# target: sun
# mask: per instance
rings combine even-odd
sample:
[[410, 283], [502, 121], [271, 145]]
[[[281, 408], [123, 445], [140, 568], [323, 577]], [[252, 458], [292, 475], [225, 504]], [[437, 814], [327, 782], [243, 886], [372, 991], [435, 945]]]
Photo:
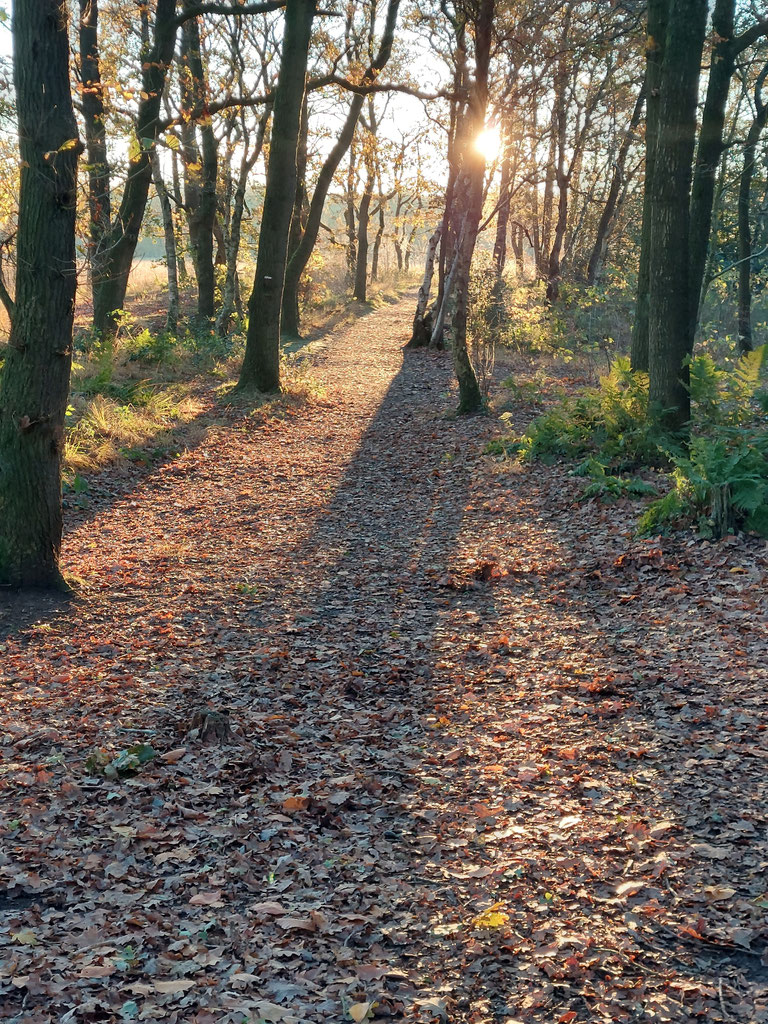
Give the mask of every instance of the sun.
[[501, 136], [499, 128], [491, 125], [483, 129], [474, 140], [474, 148], [489, 162], [495, 160], [499, 155], [501, 148]]

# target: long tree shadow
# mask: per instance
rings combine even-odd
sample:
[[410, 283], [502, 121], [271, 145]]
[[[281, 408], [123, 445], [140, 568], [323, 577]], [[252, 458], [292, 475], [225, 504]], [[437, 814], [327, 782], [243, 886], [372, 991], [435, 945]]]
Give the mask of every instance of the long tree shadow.
[[[391, 943], [372, 925], [360, 952], [386, 950], [406, 966], [412, 957], [448, 982], [444, 1001], [427, 983], [399, 996], [465, 1017], [472, 1005], [485, 1004], [494, 1021], [526, 1009], [534, 1020], [588, 1020], [596, 1003], [625, 1013], [623, 990], [643, 984], [647, 1011], [674, 986], [667, 1010], [683, 1021], [699, 1002], [718, 1007], [717, 977], [747, 990], [766, 976], [753, 951], [741, 952], [721, 930], [708, 942], [696, 930], [697, 899], [682, 899], [663, 880], [672, 857], [690, 859], [690, 840], [717, 842], [705, 823], [713, 786], [699, 792], [662, 765], [664, 746], [680, 729], [658, 727], [659, 684], [648, 675], [639, 695], [635, 667], [617, 619], [626, 596], [603, 585], [587, 523], [566, 523], [564, 514], [542, 514], [535, 484], [516, 508], [518, 536], [493, 537], [504, 492], [478, 494], [473, 485], [485, 431], [483, 422], [448, 420], [450, 372], [446, 361], [406, 352], [404, 367], [394, 379], [328, 506], [315, 518], [303, 541], [285, 555], [291, 573], [243, 626], [260, 636], [254, 652], [260, 685], [278, 689], [287, 668], [299, 678], [298, 697], [311, 716], [322, 718], [322, 706], [350, 708], [346, 750], [370, 743], [371, 774], [377, 775], [376, 733], [387, 721], [386, 772], [399, 782], [382, 804], [402, 892], [394, 919], [412, 939]], [[633, 851], [643, 880], [622, 890]], [[735, 789], [721, 778], [716, 789], [722, 802], [733, 802]], [[512, 938], [499, 943], [494, 916], [512, 928]], [[756, 895], [756, 872], [748, 866], [741, 881]], [[629, 941], [622, 937], [627, 912], [638, 919]], [[517, 555], [514, 565], [496, 565], [497, 550]], [[689, 869], [704, 887], [707, 863]], [[402, 759], [399, 774], [387, 758], [387, 746]], [[509, 745], [516, 751], [514, 761], [493, 754]], [[571, 929], [571, 941], [560, 947], [557, 937]], [[425, 908], [414, 931], [414, 906]], [[390, 986], [391, 1005], [398, 1005], [397, 986]], [[675, 646], [656, 631], [655, 642]]]

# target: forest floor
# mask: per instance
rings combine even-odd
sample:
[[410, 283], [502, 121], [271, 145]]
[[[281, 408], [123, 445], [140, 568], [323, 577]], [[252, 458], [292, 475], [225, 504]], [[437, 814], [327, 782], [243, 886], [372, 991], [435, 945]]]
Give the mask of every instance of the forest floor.
[[[311, 369], [318, 385], [300, 402], [287, 399], [253, 409], [211, 396], [180, 457], [93, 478], [87, 506], [69, 511], [64, 567], [83, 581], [77, 600], [0, 598], [2, 826], [0, 830], [0, 1019], [18, 1024], [139, 1020], [204, 1024], [402, 1020], [420, 1022], [768, 1021], [766, 733], [766, 545], [751, 538], [636, 540], [632, 527], [637, 506], [576, 502], [580, 485], [561, 468], [500, 466], [482, 453], [500, 426], [494, 417], [455, 419], [449, 357], [403, 350], [412, 311], [409, 300], [371, 313], [337, 332]], [[518, 405], [512, 414], [522, 427], [532, 410]]]

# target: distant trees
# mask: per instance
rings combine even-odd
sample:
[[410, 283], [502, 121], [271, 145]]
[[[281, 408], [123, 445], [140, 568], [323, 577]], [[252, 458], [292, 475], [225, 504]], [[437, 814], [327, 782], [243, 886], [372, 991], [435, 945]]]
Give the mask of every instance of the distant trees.
[[[616, 277], [637, 283], [631, 351], [632, 368], [649, 374], [651, 401], [665, 427], [684, 433], [689, 415], [688, 368], [709, 283], [725, 277], [738, 348], [744, 353], [761, 340], [752, 301], [763, 284], [762, 251], [768, 249], [766, 154], [768, 19], [760, 6], [731, 0], [669, 0], [597, 5], [587, 0], [406, 0], [350, 0], [338, 9], [309, 0], [145, 0], [133, 6], [107, 0], [17, 0], [17, 113], [21, 125], [61, 92], [62, 17], [69, 13], [75, 111], [64, 101], [41, 131], [20, 137], [22, 180], [17, 233], [9, 213], [0, 252], [18, 251], [16, 283], [0, 272], [0, 300], [12, 316], [12, 334], [0, 380], [0, 509], [0, 580], [53, 581], [61, 526], [57, 485], [71, 338], [76, 225], [92, 294], [94, 334], [112, 350], [139, 241], [159, 219], [168, 284], [166, 330], [177, 332], [192, 293], [195, 338], [221, 337], [246, 322], [241, 275], [255, 266], [240, 387], [279, 390], [281, 338], [299, 337], [318, 266], [335, 262], [351, 293], [364, 302], [389, 259], [402, 274], [424, 259], [410, 345], [451, 349], [463, 413], [484, 406], [473, 359], [474, 334], [502, 340], [510, 283], [528, 283], [553, 326], [572, 300], [572, 284], [601, 296]], [[56, 12], [57, 25], [45, 44], [53, 55], [43, 96], [18, 64], [33, 33], [45, 35], [44, 12]], [[80, 221], [76, 221], [78, 122], [85, 142]], [[22, 505], [37, 542], [10, 534]], [[423, 45], [438, 59], [427, 68], [417, 58]], [[498, 152], [481, 139], [499, 134]]]

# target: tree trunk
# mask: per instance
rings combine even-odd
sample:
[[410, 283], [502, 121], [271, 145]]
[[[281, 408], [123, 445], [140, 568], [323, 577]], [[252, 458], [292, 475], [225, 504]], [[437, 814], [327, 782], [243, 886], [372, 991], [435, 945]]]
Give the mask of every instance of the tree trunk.
[[72, 336], [77, 272], [75, 241], [78, 154], [82, 151], [70, 93], [67, 3], [62, 0], [15, 0], [13, 15], [14, 73], [16, 90], [21, 178], [18, 218], [16, 296], [9, 343], [0, 385], [0, 585], [63, 587], [58, 564], [62, 532], [61, 467], [72, 355]]
[[434, 270], [435, 258], [442, 230], [442, 223], [440, 223], [430, 238], [428, 245], [423, 280], [418, 292], [416, 310], [414, 317], [412, 335], [407, 347], [424, 347], [429, 344], [432, 325], [426, 316]]
[[[197, 287], [197, 319], [204, 323], [213, 317], [215, 309], [214, 231], [217, 201], [218, 145], [210, 116], [203, 118], [200, 124], [200, 147], [198, 151], [195, 123], [188, 119], [190, 111], [204, 107], [208, 99], [207, 79], [202, 57], [199, 20], [196, 16], [184, 22], [182, 29], [182, 111], [188, 113], [182, 124], [185, 165], [185, 201]], [[185, 0], [185, 10], [194, 8], [194, 0]]]
[[751, 316], [751, 288], [752, 234], [750, 222], [750, 204], [752, 183], [756, 161], [756, 153], [758, 142], [768, 120], [768, 105], [762, 101], [762, 90], [768, 74], [768, 64], [759, 74], [755, 87], [755, 101], [756, 113], [748, 132], [743, 151], [743, 168], [741, 174], [737, 208], [738, 218], [738, 254], [739, 268], [738, 291], [738, 347], [740, 356], [752, 351], [753, 347]]
[[378, 218], [378, 225], [375, 237], [372, 256], [371, 267], [371, 281], [375, 282], [379, 280], [379, 266], [380, 252], [385, 226], [385, 199], [382, 191], [380, 178], [379, 177]]
[[368, 254], [368, 230], [370, 206], [372, 201], [375, 176], [373, 154], [375, 140], [372, 136], [366, 140], [365, 148], [366, 181], [357, 217], [358, 226], [357, 233], [357, 259], [355, 271], [354, 288], [353, 294], [355, 299], [361, 302], [367, 302]]
[[[563, 242], [567, 228], [570, 173], [566, 173], [565, 167], [567, 134], [567, 116], [568, 52], [572, 10], [570, 6], [565, 11], [562, 33], [560, 41], [560, 50], [554, 84], [553, 130], [555, 144], [556, 162], [554, 176], [558, 189], [558, 203], [554, 237], [548, 260], [546, 298], [548, 303], [554, 303], [558, 300], [561, 275], [561, 257]], [[571, 160], [571, 171], [574, 166], [575, 156]]]
[[141, 95], [134, 131], [129, 140], [128, 172], [119, 210], [103, 243], [103, 257], [93, 274], [94, 329], [101, 335], [112, 335], [117, 329], [116, 311], [123, 309], [128, 280], [143, 218], [152, 177], [150, 152], [158, 133], [158, 123], [167, 70], [172, 60], [176, 35], [176, 0], [156, 0], [154, 43], [142, 64]]
[[357, 262], [357, 241], [356, 214], [354, 201], [355, 195], [355, 184], [357, 173], [357, 156], [356, 147], [353, 140], [350, 146], [349, 155], [345, 212], [345, 221], [348, 241], [346, 254], [347, 264], [347, 283], [353, 285], [355, 277]]
[[95, 269], [98, 278], [100, 262], [103, 258], [104, 240], [111, 228], [111, 184], [106, 135], [106, 119], [104, 103], [104, 91], [101, 79], [98, 34], [98, 21], [99, 13], [98, 0], [80, 0], [80, 26], [79, 33], [80, 71], [82, 83], [82, 107], [88, 170], [89, 237], [88, 252], [90, 267]]
[[472, 414], [483, 409], [483, 396], [467, 349], [467, 327], [471, 266], [483, 207], [485, 160], [473, 143], [485, 121], [488, 98], [488, 81], [495, 0], [480, 0], [474, 25], [475, 45], [475, 74], [470, 89], [468, 109], [461, 130], [461, 168], [458, 178], [461, 201], [456, 203], [457, 209], [463, 211], [462, 226], [457, 232], [456, 254], [455, 305], [451, 336], [454, 367], [459, 387], [459, 414]]
[[691, 323], [689, 328], [692, 338], [696, 332], [711, 229], [716, 176], [724, 147], [723, 137], [729, 88], [735, 70], [734, 21], [735, 0], [716, 0], [712, 18], [714, 41], [710, 64], [707, 92], [703, 111], [695, 164], [691, 195], [690, 239], [689, 243], [690, 255]]
[[152, 153], [152, 168], [154, 184], [161, 210], [166, 258], [168, 293], [168, 307], [166, 319], [166, 329], [171, 332], [177, 332], [180, 309], [177, 261], [176, 238], [172, 206], [164, 181], [158, 153], [156, 147]]
[[233, 315], [236, 311], [240, 314], [239, 299], [238, 262], [248, 177], [262, 150], [266, 129], [272, 108], [266, 107], [259, 121], [254, 149], [252, 153], [243, 152], [235, 192], [233, 197], [230, 223], [226, 241], [226, 272], [221, 305], [216, 322], [217, 333], [221, 336], [227, 335]]
[[[290, 255], [285, 277], [285, 287], [283, 303], [283, 322], [286, 335], [298, 338], [300, 331], [298, 312], [298, 293], [301, 277], [315, 246], [322, 219], [324, 204], [338, 166], [351, 145], [358, 120], [365, 98], [363, 94], [355, 94], [352, 98], [349, 110], [337, 140], [323, 163], [315, 186], [300, 243]], [[401, 0], [389, 0], [385, 24], [377, 54], [363, 75], [363, 84], [373, 83], [389, 60]], [[352, 202], [350, 243], [354, 250], [354, 206]], [[354, 187], [348, 183], [347, 200], [353, 199]], [[354, 158], [350, 154], [350, 172], [354, 183]], [[350, 230], [350, 208], [347, 204], [346, 216], [348, 231]], [[352, 258], [351, 266], [356, 265], [352, 252], [348, 252], [348, 260]]]
[[317, 0], [288, 0], [285, 12], [285, 28], [280, 71], [275, 92], [271, 146], [254, 284], [249, 303], [249, 321], [245, 354], [239, 381], [239, 388], [256, 388], [263, 392], [280, 391], [280, 323], [290, 226], [295, 198], [297, 171], [297, 149], [301, 112], [305, 89], [309, 46]]
[[685, 431], [690, 418], [689, 371], [686, 361], [692, 350], [690, 327], [691, 284], [689, 274], [689, 207], [696, 128], [696, 111], [707, 11], [707, 0], [672, 0], [661, 76], [659, 114], [651, 216], [652, 259], [650, 281], [649, 324], [649, 353], [650, 401], [662, 423], [674, 432]]
[[641, 236], [635, 315], [633, 326], [631, 350], [631, 365], [633, 370], [648, 373], [650, 279], [652, 252], [651, 226], [659, 116], [661, 73], [665, 50], [670, 0], [648, 0], [646, 44], [646, 105], [645, 168]]

